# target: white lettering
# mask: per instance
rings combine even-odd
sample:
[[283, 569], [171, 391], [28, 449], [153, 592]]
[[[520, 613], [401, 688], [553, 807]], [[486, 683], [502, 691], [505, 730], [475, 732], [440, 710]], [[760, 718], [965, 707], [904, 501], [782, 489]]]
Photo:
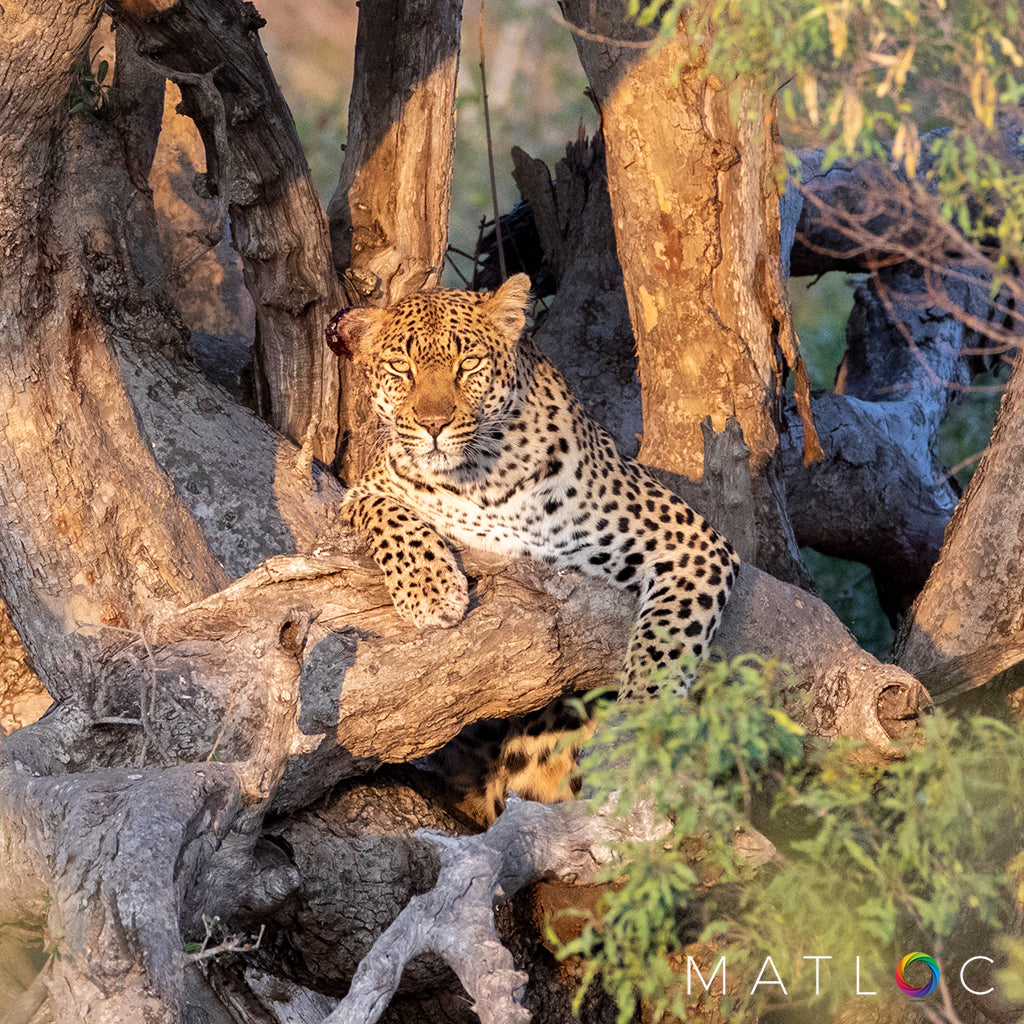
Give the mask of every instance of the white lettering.
[[[755, 993], [757, 987], [761, 984], [778, 985], [782, 988], [783, 994], [789, 995], [776, 969], [771, 956], [767, 956], [765, 960], [757, 979], [751, 990], [751, 996]], [[770, 964], [776, 980], [773, 981], [769, 980], [762, 981], [763, 976], [768, 965]]]
[[856, 995], [873, 995], [878, 994], [875, 992], [862, 992], [860, 988], [861, 981], [860, 980], [860, 958], [859, 955], [856, 959]]
[[815, 960], [815, 995], [820, 995], [820, 961], [826, 959], [832, 959], [832, 956], [803, 956], [804, 960]]
[[968, 959], [962, 966], [960, 970], [960, 980], [965, 990], [973, 994], [980, 995], [988, 994], [994, 991], [993, 987], [983, 991], [978, 991], [971, 988], [965, 980], [964, 975], [967, 966], [971, 963], [978, 960], [982, 960], [986, 961], [990, 964], [994, 963], [993, 959], [986, 956], [979, 955]]
[[726, 974], [725, 955], [720, 958], [706, 983], [699, 968], [691, 956], [687, 955], [687, 995], [691, 995], [691, 966], [696, 972], [705, 991], [710, 991], [710, 986], [720, 966], [722, 971], [722, 994], [726, 995]]

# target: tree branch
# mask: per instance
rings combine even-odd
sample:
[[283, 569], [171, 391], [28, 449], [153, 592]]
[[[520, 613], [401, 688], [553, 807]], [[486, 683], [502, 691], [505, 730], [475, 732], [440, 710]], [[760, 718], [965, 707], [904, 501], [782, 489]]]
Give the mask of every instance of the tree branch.
[[582, 804], [541, 805], [512, 798], [492, 827], [483, 835], [457, 838], [426, 832], [416, 833], [435, 844], [442, 862], [439, 876], [430, 892], [414, 897], [377, 941], [354, 975], [349, 993], [324, 1024], [374, 1024], [395, 992], [405, 964], [419, 953], [439, 953], [453, 969], [474, 1001], [473, 1008], [483, 1024], [530, 1021], [533, 1017], [520, 1003], [526, 976], [515, 970], [510, 954], [499, 941], [494, 925], [493, 907], [497, 900], [507, 899], [524, 886], [541, 878], [556, 877], [579, 885], [594, 881], [597, 870], [611, 858], [609, 843], [629, 838], [638, 842], [652, 842], [660, 833], [649, 814], [639, 813], [631, 819], [587, 815]]
[[[297, 441], [303, 437], [312, 419], [319, 423], [315, 455], [329, 462], [334, 456], [338, 440], [339, 375], [321, 340], [328, 319], [342, 303], [341, 292], [331, 268], [327, 224], [290, 113], [269, 68], [255, 30], [262, 24], [253, 7], [228, 0], [187, 0], [148, 17], [126, 2], [114, 5], [116, 22], [134, 32], [139, 52], [164, 67], [181, 82], [184, 109], [202, 133], [218, 189], [227, 190], [233, 241], [244, 265], [246, 282], [256, 306], [256, 343], [262, 412], [279, 431]], [[230, 171], [231, 181], [219, 180]]]

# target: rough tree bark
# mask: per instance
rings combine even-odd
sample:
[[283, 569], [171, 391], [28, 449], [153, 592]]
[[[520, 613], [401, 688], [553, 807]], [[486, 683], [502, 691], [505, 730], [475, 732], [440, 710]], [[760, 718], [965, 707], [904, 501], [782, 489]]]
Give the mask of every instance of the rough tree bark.
[[386, 305], [411, 292], [438, 284], [443, 267], [451, 193], [456, 85], [460, 44], [462, 0], [371, 0], [361, 6], [356, 45], [356, 61], [349, 113], [349, 138], [336, 190], [328, 207], [335, 268], [345, 283], [351, 301]]
[[918, 674], [926, 674], [937, 699], [948, 699], [987, 683], [1004, 672], [1001, 685], [1005, 692], [1017, 691], [1014, 700], [1019, 715], [1024, 672], [1024, 517], [1020, 504], [1024, 481], [1024, 345], [1004, 394], [989, 447], [950, 523], [940, 557], [897, 638], [896, 652], [899, 664]]
[[[927, 179], [927, 160], [914, 181], [872, 162], [836, 163], [823, 172], [820, 152], [803, 153], [801, 181], [787, 206], [783, 234], [793, 238], [791, 263], [793, 275], [817, 275], [834, 270], [859, 271], [872, 275], [856, 288], [854, 307], [847, 325], [847, 349], [838, 373], [834, 394], [816, 396], [812, 405], [824, 451], [823, 459], [808, 466], [801, 460], [799, 438], [790, 433], [784, 446], [787, 490], [795, 529], [801, 542], [829, 554], [861, 560], [872, 569], [882, 604], [893, 620], [906, 611], [938, 558], [944, 531], [959, 497], [935, 457], [936, 437], [941, 423], [973, 376], [1014, 348], [1020, 335], [1019, 316], [1007, 310], [1006, 295], [991, 300], [989, 262], [940, 221]], [[849, 516], [848, 494], [870, 494], [862, 515]]]
[[330, 248], [326, 221], [290, 114], [270, 69], [256, 33], [263, 23], [251, 5], [217, 0], [211, 3], [179, 2], [153, 16], [147, 5], [118, 7], [119, 30], [133, 34], [135, 48], [162, 74], [181, 87], [185, 112], [194, 119], [204, 139], [207, 157], [206, 190], [221, 200], [221, 215], [211, 229], [213, 242], [225, 229], [229, 213], [233, 245], [241, 257], [247, 287], [255, 302], [257, 395], [262, 413], [277, 430], [299, 441], [312, 429], [314, 455], [327, 461], [333, 459], [339, 439], [339, 379], [336, 365], [325, 357], [322, 340], [327, 321], [341, 303], [341, 291], [330, 269]]
[[[583, 31], [575, 32], [576, 47], [600, 110], [608, 157], [609, 191], [639, 360], [644, 429], [640, 461], [697, 479], [703, 468], [701, 422], [708, 414], [719, 431], [730, 416], [740, 422], [748, 448], [758, 531], [756, 549], [740, 553], [780, 578], [807, 583], [776, 477], [780, 434], [776, 410], [784, 374], [781, 359], [799, 365], [782, 280], [778, 197], [774, 179], [777, 156], [772, 101], [750, 83], [736, 82], [728, 88], [707, 73], [701, 51], [683, 38], [652, 48], [653, 31], [639, 29], [620, 4], [570, 1], [563, 6], [568, 20]], [[742, 115], [735, 119], [729, 105], [736, 99]]]
[[0, 466], [0, 504], [4, 509], [4, 529], [0, 532], [5, 600], [15, 626], [52, 694], [70, 694], [78, 683], [69, 656], [77, 630], [104, 625], [143, 628], [168, 601], [185, 604], [220, 587], [226, 581], [205, 540], [144, 444], [98, 314], [85, 297], [87, 282], [75, 245], [81, 237], [67, 178], [73, 151], [67, 144], [67, 97], [76, 63], [97, 23], [102, 5], [54, 13], [45, 6], [24, 5], [4, 20], [4, 50], [13, 54], [5, 81], [8, 98], [0, 113], [0, 139], [7, 158], [0, 173], [0, 231], [6, 256], [0, 274], [0, 331], [5, 339], [0, 397], [0, 422], [4, 435]]
[[557, 295], [535, 336], [538, 343], [560, 369], [576, 395], [583, 396], [587, 410], [613, 438], [619, 451], [636, 458], [643, 428], [634, 341], [619, 261], [615, 249], [615, 233], [609, 200], [604, 141], [600, 135], [589, 142], [582, 138], [567, 147], [566, 158], [556, 165], [554, 181], [545, 164], [515, 147], [512, 152], [515, 180], [524, 199], [530, 203], [544, 255], [550, 265]]

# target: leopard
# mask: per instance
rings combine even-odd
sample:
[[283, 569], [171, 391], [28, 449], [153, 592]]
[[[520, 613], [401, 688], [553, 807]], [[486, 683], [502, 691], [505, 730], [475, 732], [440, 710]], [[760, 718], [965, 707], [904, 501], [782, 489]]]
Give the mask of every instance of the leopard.
[[[338, 311], [326, 331], [329, 346], [361, 369], [383, 435], [375, 457], [341, 502], [342, 517], [366, 540], [399, 616], [417, 628], [454, 627], [467, 615], [471, 592], [452, 543], [514, 557], [523, 556], [604, 579], [620, 589], [637, 607], [621, 675], [620, 700], [654, 694], [668, 679], [685, 694], [689, 676], [682, 668], [707, 654], [739, 570], [739, 558], [730, 543], [682, 499], [660, 484], [640, 462], [619, 454], [611, 438], [590, 417], [526, 329], [531, 280], [519, 273], [488, 293], [442, 288], [413, 293], [386, 307], [357, 307]], [[513, 721], [481, 723], [461, 741], [461, 749], [478, 742], [477, 760], [490, 764], [473, 796], [462, 794], [470, 815], [486, 823], [501, 812], [507, 792], [546, 801], [564, 798], [564, 780], [577, 751], [555, 741], [581, 724], [578, 714], [559, 703]]]

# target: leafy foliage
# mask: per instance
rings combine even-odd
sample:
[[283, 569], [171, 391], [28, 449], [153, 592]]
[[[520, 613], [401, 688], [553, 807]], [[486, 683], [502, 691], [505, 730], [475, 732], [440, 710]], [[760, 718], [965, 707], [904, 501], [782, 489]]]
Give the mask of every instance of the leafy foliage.
[[107, 60], [99, 60], [93, 71], [93, 62], [82, 65], [77, 78], [73, 84], [70, 96], [70, 115], [87, 113], [104, 120], [110, 114], [110, 86], [106, 81], [110, 66]]
[[[1008, 888], [1022, 843], [1024, 808], [1017, 797], [1024, 778], [1024, 733], [992, 719], [955, 720], [937, 715], [924, 722], [915, 746], [890, 765], [872, 766], [855, 745], [809, 743], [775, 696], [787, 681], [779, 665], [745, 660], [704, 667], [685, 714], [671, 690], [649, 703], [605, 712], [583, 770], [603, 801], [617, 790], [620, 812], [648, 800], [657, 818], [670, 822], [662, 844], [625, 846], [607, 879], [615, 883], [603, 900], [600, 919], [586, 920], [580, 937], [562, 947], [562, 954], [583, 954], [589, 963], [588, 982], [596, 977], [617, 998], [623, 1023], [642, 1001], [655, 1017], [669, 1013], [684, 1019], [697, 997], [688, 993], [687, 955], [702, 949], [704, 977], [724, 955], [730, 983], [719, 1009], [733, 1019], [754, 1020], [766, 997], [779, 1001], [778, 985], [752, 986], [769, 954], [791, 1000], [809, 1001], [818, 1020], [854, 995], [857, 976], [883, 999], [904, 1000], [891, 979], [901, 955], [912, 950], [933, 951], [943, 969], [942, 987], [951, 982], [964, 959], [977, 953], [998, 957], [999, 934], [1013, 901]], [[768, 835], [780, 853], [759, 868], [741, 857], [735, 836], [754, 827]], [[1024, 947], [1007, 946], [1011, 972], [998, 983], [1021, 987], [1012, 963], [1024, 960]], [[815, 994], [815, 955], [832, 957], [821, 966], [820, 995]]]

